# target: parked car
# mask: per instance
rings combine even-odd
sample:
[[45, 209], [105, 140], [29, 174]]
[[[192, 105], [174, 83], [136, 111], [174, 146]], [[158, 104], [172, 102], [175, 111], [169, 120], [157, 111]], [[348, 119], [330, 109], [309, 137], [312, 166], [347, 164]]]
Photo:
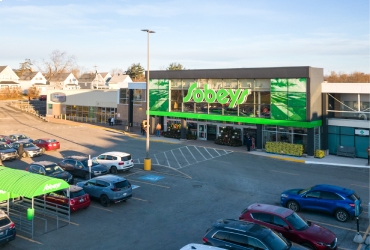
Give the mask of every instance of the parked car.
[[16, 159], [18, 155], [17, 154], [17, 150], [16, 150], [10, 146], [10, 145], [3, 142], [0, 142], [0, 160], [3, 161], [8, 160], [12, 160]]
[[278, 206], [263, 204], [252, 204], [242, 212], [238, 220], [248, 221], [268, 227], [282, 234], [286, 239], [302, 245], [310, 249], [323, 250], [332, 250], [337, 249], [337, 237], [333, 232], [325, 228], [304, 219], [290, 209]]
[[118, 170], [127, 170], [127, 171], [134, 167], [134, 163], [132, 159], [130, 154], [123, 152], [118, 152], [114, 151], [116, 152], [107, 152], [100, 155], [94, 158], [96, 161], [107, 166], [111, 174], [117, 174]]
[[40, 101], [46, 101], [47, 99], [47, 95], [40, 95], [39, 98]]
[[[88, 159], [90, 159], [86, 156], [70, 156], [65, 158], [57, 164], [59, 165], [59, 166], [70, 173], [75, 177], [80, 177], [85, 179], [86, 180], [90, 179], [90, 174], [88, 164]], [[108, 167], [102, 164], [99, 164], [96, 160], [92, 160], [91, 173], [91, 177], [95, 177], [107, 174], [109, 173], [108, 168]]]
[[353, 190], [337, 186], [321, 184], [305, 189], [300, 188], [296, 189], [292, 189], [282, 192], [280, 201], [281, 205], [289, 208], [296, 212], [302, 209], [314, 210], [320, 212], [325, 212], [334, 215], [338, 221], [343, 222], [347, 221], [351, 217], [355, 217], [355, 201], [359, 199], [360, 205], [360, 213], [362, 212], [361, 199]]
[[32, 142], [37, 146], [42, 149], [43, 152], [47, 151], [60, 149], [60, 144], [57, 140], [48, 138], [44, 138], [40, 139], [37, 139]]
[[13, 142], [17, 142], [28, 143], [34, 141], [31, 138], [23, 134], [12, 134], [8, 136], [13, 144]]
[[252, 249], [275, 250], [297, 250], [306, 249], [306, 248], [287, 240], [280, 234], [264, 226], [254, 223], [230, 219], [220, 219], [215, 222], [210, 229], [208, 229], [203, 239], [204, 244], [220, 247], [227, 249], [243, 249], [248, 250]]
[[12, 141], [11, 140], [8, 136], [4, 135], [0, 135], [0, 142], [3, 142], [7, 144], [11, 144]]
[[79, 182], [75, 185], [82, 187], [85, 192], [89, 194], [91, 198], [96, 198], [100, 200], [102, 206], [106, 207], [110, 205], [111, 202], [117, 203], [122, 201], [126, 201], [128, 199], [132, 197], [132, 188], [130, 182], [124, 178], [119, 176], [113, 175], [106, 175], [102, 176], [96, 177], [84, 182]]
[[89, 207], [90, 205], [90, 198], [88, 194], [80, 187], [74, 185], [70, 185], [69, 191], [70, 195], [68, 195], [68, 189], [60, 190], [49, 193], [42, 196], [42, 198], [46, 200], [45, 201], [49, 202], [48, 205], [50, 205], [49, 203], [67, 206], [69, 206], [71, 212], [76, 211], [80, 209], [85, 209]]
[[55, 178], [62, 179], [70, 184], [73, 184], [73, 177], [69, 172], [65, 171], [59, 166], [55, 163], [50, 161], [38, 161], [40, 162], [35, 162], [31, 163], [29, 167], [26, 168], [26, 171], [30, 171], [29, 172], [43, 175]]
[[[30, 143], [23, 143], [22, 142], [24, 151], [22, 155], [23, 158], [28, 157], [32, 157], [42, 155], [43, 153], [42, 149], [38, 147], [32, 143], [28, 142]], [[17, 150], [20, 144], [19, 142], [14, 142], [16, 143], [12, 143], [12, 147]]]
[[15, 240], [16, 236], [16, 230], [15, 225], [9, 217], [4, 211], [0, 210], [0, 245], [2, 245], [7, 243], [10, 241]]
[[191, 243], [189, 244], [188, 244], [182, 247], [180, 250], [221, 250], [225, 248], [221, 248], [212, 246], [205, 245], [203, 244]]

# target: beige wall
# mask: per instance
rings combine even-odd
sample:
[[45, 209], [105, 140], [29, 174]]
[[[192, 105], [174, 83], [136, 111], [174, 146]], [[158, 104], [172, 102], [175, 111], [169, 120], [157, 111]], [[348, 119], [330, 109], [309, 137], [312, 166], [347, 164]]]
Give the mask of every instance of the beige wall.
[[[133, 122], [132, 126], [140, 126], [141, 122], [146, 119], [146, 112], [145, 114], [146, 108], [146, 103], [144, 103], [140, 106], [136, 105], [133, 106]], [[121, 114], [120, 115], [120, 118], [117, 118], [122, 120], [124, 124], [128, 124], [128, 115], [129, 105], [119, 104], [117, 106], [117, 113]]]
[[[47, 93], [48, 97], [53, 93], [66, 93], [66, 101], [62, 104], [69, 105], [87, 106], [102, 107], [107, 107], [116, 108], [119, 101], [119, 90], [113, 90], [109, 89], [105, 90], [78, 89], [71, 90], [48, 90]], [[51, 104], [56, 104], [53, 102], [48, 98], [47, 102]]]

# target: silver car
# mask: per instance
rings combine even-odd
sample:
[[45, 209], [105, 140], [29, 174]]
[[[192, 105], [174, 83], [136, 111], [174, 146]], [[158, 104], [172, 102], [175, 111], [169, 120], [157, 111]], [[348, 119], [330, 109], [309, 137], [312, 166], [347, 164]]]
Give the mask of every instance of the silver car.
[[[42, 149], [38, 147], [32, 143], [28, 142], [30, 143], [22, 143], [23, 145], [24, 151], [22, 155], [22, 157], [32, 157], [42, 155], [43, 153]], [[20, 144], [19, 142], [15, 142], [17, 143], [13, 143], [12, 146], [14, 149], [18, 149], [18, 148]]]
[[95, 198], [100, 200], [102, 206], [106, 207], [110, 205], [111, 202], [116, 203], [127, 200], [132, 197], [132, 188], [130, 182], [124, 178], [119, 176], [113, 175], [105, 175], [103, 176], [96, 177], [87, 181], [79, 182], [75, 185], [82, 187], [85, 192], [89, 194], [91, 198]]
[[26, 143], [34, 141], [29, 137], [23, 134], [13, 134], [8, 136], [12, 142], [12, 143], [17, 142], [19, 142]]
[[17, 157], [17, 150], [16, 150], [10, 146], [10, 145], [3, 142], [0, 142], [0, 157], [1, 161], [10, 160], [16, 159]]

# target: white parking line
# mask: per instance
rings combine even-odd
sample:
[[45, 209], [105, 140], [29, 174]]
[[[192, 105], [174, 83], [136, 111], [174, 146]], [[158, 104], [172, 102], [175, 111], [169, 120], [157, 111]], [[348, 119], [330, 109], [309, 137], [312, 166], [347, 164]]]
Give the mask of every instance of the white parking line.
[[197, 151], [203, 156], [206, 161], [208, 159], [202, 154], [198, 148], [199, 147], [196, 147], [194, 146]]
[[[187, 160], [182, 151], [181, 148], [178, 148], [185, 160], [187, 161], [188, 165], [190, 165], [189, 161]], [[187, 166], [187, 165], [186, 164], [186, 166]]]
[[114, 212], [111, 210], [100, 207], [92, 205], [89, 206], [102, 210], [110, 212]]
[[165, 151], [164, 154], [164, 155], [166, 159], [168, 166], [171, 167], [170, 163], [169, 162]]
[[172, 149], [171, 152], [174, 157], [180, 168], [182, 167], [180, 163], [178, 162], [177, 158], [174, 153]]
[[142, 201], [147, 202], [147, 200], [142, 199], [134, 197], [130, 198], [133, 199]]

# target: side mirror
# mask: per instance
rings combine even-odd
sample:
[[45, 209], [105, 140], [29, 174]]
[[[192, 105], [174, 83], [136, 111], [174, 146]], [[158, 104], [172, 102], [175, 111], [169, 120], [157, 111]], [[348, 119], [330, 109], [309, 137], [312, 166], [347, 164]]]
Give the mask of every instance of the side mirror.
[[285, 225], [283, 228], [287, 231], [291, 230], [290, 229], [288, 225]]

